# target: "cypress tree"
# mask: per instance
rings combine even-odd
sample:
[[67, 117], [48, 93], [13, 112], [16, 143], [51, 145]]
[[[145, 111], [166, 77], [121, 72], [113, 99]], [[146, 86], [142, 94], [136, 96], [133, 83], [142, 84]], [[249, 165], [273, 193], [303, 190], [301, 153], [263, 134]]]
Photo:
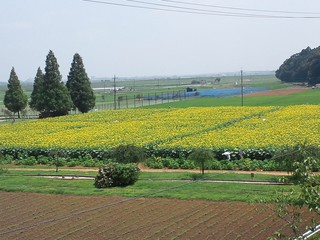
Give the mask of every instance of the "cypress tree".
[[32, 109], [37, 111], [42, 112], [44, 108], [43, 93], [43, 81], [44, 76], [42, 71], [40, 67], [39, 67], [36, 74], [34, 81], [33, 88], [33, 90], [31, 94], [31, 100], [29, 104]]
[[72, 62], [66, 85], [69, 91], [74, 105], [80, 112], [85, 113], [89, 111], [94, 108], [95, 104], [95, 96], [89, 79], [85, 70], [83, 62], [81, 57], [77, 52], [73, 58], [73, 62]]
[[14, 67], [12, 67], [9, 80], [7, 85], [8, 89], [5, 93], [4, 100], [4, 104], [7, 109], [14, 113], [18, 113], [18, 118], [20, 118], [20, 111], [24, 110], [26, 108], [27, 104], [27, 97], [25, 93], [23, 91], [21, 87], [20, 82], [16, 73]]
[[66, 115], [68, 114], [72, 107], [72, 103], [69, 91], [65, 85], [62, 81], [62, 76], [60, 75], [59, 68], [56, 57], [54, 55], [53, 51], [50, 50], [47, 56], [46, 61], [45, 73], [43, 79], [43, 87], [42, 91], [43, 99], [43, 106], [40, 112], [41, 112], [40, 117], [50, 117]]

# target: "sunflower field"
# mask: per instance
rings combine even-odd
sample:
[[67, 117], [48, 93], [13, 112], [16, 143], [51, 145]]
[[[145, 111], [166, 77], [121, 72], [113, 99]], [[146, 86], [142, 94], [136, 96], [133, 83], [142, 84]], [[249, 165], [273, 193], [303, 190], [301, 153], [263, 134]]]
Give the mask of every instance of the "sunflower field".
[[0, 125], [0, 148], [1, 152], [12, 151], [30, 151], [43, 152], [55, 149], [62, 149], [67, 152], [101, 153], [125, 144], [131, 144], [145, 148], [151, 154], [165, 154], [173, 156], [182, 153], [186, 154], [196, 148], [209, 148], [217, 152], [226, 151], [236, 151], [240, 149], [246, 151], [272, 151], [302, 143], [320, 146], [320, 105], [303, 105], [299, 106], [275, 107], [217, 107], [149, 109], [132, 109], [101, 111], [61, 117], [27, 121], [11, 124]]

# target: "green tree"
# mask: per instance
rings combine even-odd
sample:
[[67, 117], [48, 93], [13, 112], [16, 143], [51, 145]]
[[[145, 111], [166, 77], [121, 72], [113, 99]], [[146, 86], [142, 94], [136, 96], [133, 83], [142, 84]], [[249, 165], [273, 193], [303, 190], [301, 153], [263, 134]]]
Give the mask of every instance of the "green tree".
[[14, 113], [18, 113], [18, 118], [20, 118], [20, 111], [24, 110], [26, 108], [27, 104], [27, 97], [24, 93], [21, 87], [18, 77], [15, 72], [14, 67], [12, 67], [9, 80], [7, 85], [8, 89], [5, 93], [4, 100], [4, 104], [7, 109]]
[[130, 144], [126, 145], [120, 145], [114, 149], [113, 150], [111, 154], [113, 159], [120, 163], [134, 163], [143, 162], [145, 158], [145, 153], [143, 149], [143, 148]]
[[43, 87], [43, 81], [44, 76], [42, 71], [40, 67], [38, 69], [35, 77], [33, 86], [33, 90], [31, 94], [31, 100], [29, 103], [30, 106], [33, 110], [40, 111], [44, 108], [44, 104]]
[[319, 51], [314, 56], [309, 59], [308, 64], [309, 68], [308, 69], [308, 81], [309, 85], [314, 85], [320, 83], [320, 48]]
[[214, 158], [213, 152], [211, 150], [207, 149], [197, 149], [193, 151], [188, 157], [189, 160], [195, 161], [195, 162], [200, 168], [202, 174], [204, 174], [204, 169], [206, 168], [206, 164], [208, 161], [212, 161]]
[[293, 55], [289, 58], [280, 66], [275, 75], [279, 79], [284, 82], [306, 82], [310, 85], [314, 85], [320, 82], [320, 69], [319, 71], [320, 63], [320, 47], [312, 49], [308, 47], [300, 52]]
[[85, 113], [89, 111], [94, 108], [95, 104], [95, 96], [89, 79], [85, 70], [83, 62], [81, 57], [77, 52], [73, 58], [73, 62], [72, 62], [66, 85], [69, 91], [74, 105], [80, 112]]
[[[299, 188], [294, 188], [289, 192], [281, 192], [277, 194], [275, 201], [277, 208], [278, 217], [286, 220], [288, 225], [292, 230], [295, 236], [294, 238], [289, 237], [280, 232], [276, 232], [274, 238], [268, 238], [273, 240], [283, 238], [288, 239], [296, 239], [302, 233], [298, 226], [301, 221], [301, 208], [306, 207], [310, 211], [314, 212], [315, 214], [320, 215], [320, 176], [313, 171], [319, 171], [320, 161], [320, 149], [316, 146], [308, 145], [305, 143], [286, 149], [275, 156], [285, 162], [290, 162], [287, 166], [289, 171], [292, 173], [292, 178]], [[311, 218], [309, 229], [315, 231], [314, 227], [319, 224], [315, 218]]]
[[69, 91], [65, 85], [62, 81], [62, 76], [60, 75], [59, 68], [56, 57], [54, 55], [53, 51], [50, 50], [47, 56], [46, 61], [45, 73], [43, 79], [43, 89], [42, 87], [43, 104], [40, 109], [37, 110], [41, 113], [40, 117], [50, 117], [66, 115], [68, 114], [72, 107], [72, 102]]

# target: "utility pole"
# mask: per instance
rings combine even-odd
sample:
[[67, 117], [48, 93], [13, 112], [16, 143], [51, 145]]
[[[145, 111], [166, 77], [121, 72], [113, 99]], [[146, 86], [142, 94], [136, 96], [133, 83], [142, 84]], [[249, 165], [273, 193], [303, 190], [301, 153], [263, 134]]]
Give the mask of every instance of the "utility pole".
[[114, 110], [116, 110], [117, 109], [116, 104], [116, 78], [115, 74], [113, 78], [114, 82]]
[[243, 72], [241, 69], [241, 106], [245, 105], [244, 104], [243, 97]]

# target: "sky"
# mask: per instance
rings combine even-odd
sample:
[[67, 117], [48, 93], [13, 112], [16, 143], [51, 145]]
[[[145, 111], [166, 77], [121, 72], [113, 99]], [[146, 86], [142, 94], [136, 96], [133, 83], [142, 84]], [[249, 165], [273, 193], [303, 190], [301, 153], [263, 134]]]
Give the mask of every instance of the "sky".
[[[20, 80], [34, 79], [39, 66], [44, 72], [46, 56], [51, 49], [57, 58], [61, 75], [66, 79], [69, 72], [74, 54], [79, 53], [83, 60], [88, 77], [108, 77], [171, 76], [191, 75], [239, 71], [255, 71], [276, 70], [287, 58], [307, 47], [314, 48], [320, 46], [320, 0], [303, 0], [188, 0], [173, 1], [157, 0], [102, 0], [95, 2], [79, 0], [0, 0], [0, 30], [1, 34], [0, 47], [0, 82], [7, 82], [13, 66]], [[194, 9], [201, 9], [203, 14], [196, 14]], [[158, 10], [159, 8], [174, 10], [170, 11]], [[255, 11], [237, 9], [254, 9]], [[303, 13], [287, 13], [289, 12], [305, 12]], [[222, 12], [233, 12], [227, 14]]]

